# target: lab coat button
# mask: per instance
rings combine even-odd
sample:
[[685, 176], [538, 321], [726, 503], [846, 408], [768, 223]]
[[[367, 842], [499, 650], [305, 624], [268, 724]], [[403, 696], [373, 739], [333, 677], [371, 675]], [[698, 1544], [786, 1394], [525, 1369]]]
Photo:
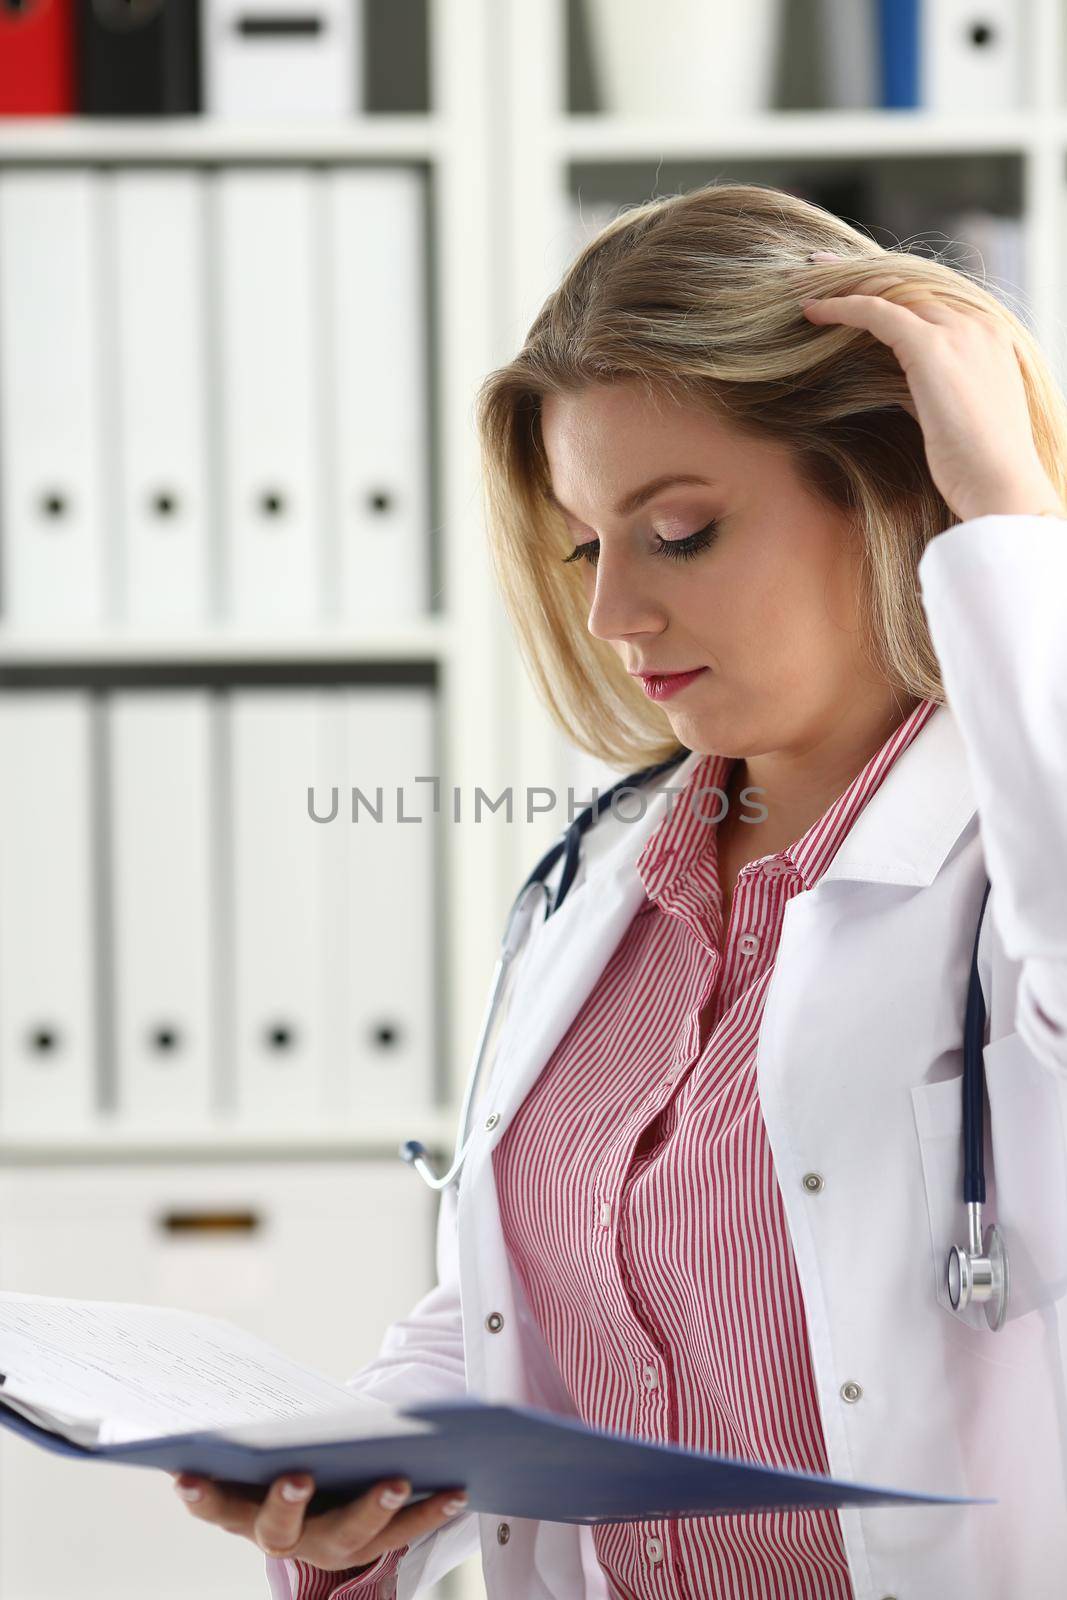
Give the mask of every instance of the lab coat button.
[[661, 1540], [655, 1537], [649, 1537], [646, 1541], [646, 1552], [651, 1563], [657, 1563], [661, 1561], [663, 1557], [663, 1546]]
[[506, 1521], [498, 1524], [496, 1535], [498, 1543], [502, 1545], [507, 1544], [510, 1538], [510, 1526]]
[[805, 1174], [802, 1181], [805, 1189], [810, 1193], [817, 1193], [821, 1191], [824, 1186], [824, 1181], [821, 1175], [816, 1172], [810, 1172]]
[[862, 1395], [862, 1388], [856, 1383], [852, 1381], [846, 1381], [841, 1387], [840, 1393], [844, 1400], [851, 1403], [857, 1401]]
[[740, 953], [746, 956], [751, 956], [757, 954], [760, 948], [760, 942], [758, 938], [751, 934], [744, 934], [738, 940], [738, 949]]
[[485, 1127], [487, 1131], [491, 1131], [496, 1127], [500, 1120], [500, 1113], [493, 1113], [486, 1119]]
[[489, 1331], [494, 1333], [500, 1331], [504, 1324], [504, 1318], [501, 1313], [494, 1311], [489, 1314], [485, 1320], [485, 1326]]

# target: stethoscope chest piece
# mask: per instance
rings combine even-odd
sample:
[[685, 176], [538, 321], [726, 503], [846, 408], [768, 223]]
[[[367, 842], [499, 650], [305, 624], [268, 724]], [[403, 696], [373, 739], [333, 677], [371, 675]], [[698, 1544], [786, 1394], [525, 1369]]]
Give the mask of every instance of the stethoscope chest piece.
[[980, 1206], [968, 1205], [970, 1236], [968, 1247], [962, 1248], [954, 1245], [950, 1248], [947, 1261], [947, 1284], [950, 1301], [954, 1310], [960, 1310], [973, 1303], [983, 1304], [988, 1326], [993, 1331], [998, 1331], [1004, 1322], [1009, 1295], [1009, 1275], [1007, 1255], [1002, 1237], [995, 1224], [988, 1226], [980, 1246], [981, 1225]]

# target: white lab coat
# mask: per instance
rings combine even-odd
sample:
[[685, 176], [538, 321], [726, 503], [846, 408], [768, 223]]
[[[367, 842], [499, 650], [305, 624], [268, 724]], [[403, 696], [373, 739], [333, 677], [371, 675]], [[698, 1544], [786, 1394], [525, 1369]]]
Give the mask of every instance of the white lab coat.
[[[802, 1287], [831, 1475], [838, 1478], [951, 1495], [997, 1497], [996, 1506], [848, 1509], [838, 1512], [856, 1599], [1063, 1600], [1067, 1578], [1067, 521], [1028, 515], [989, 515], [957, 525], [934, 538], [918, 564], [922, 595], [948, 696], [870, 799], [817, 885], [788, 901], [758, 1044], [757, 1082]], [[474, 1391], [487, 1400], [571, 1409], [505, 1254], [490, 1153], [594, 984], [645, 895], [634, 862], [664, 812], [666, 788], [683, 786], [700, 756], [695, 752], [649, 787], [645, 817], [627, 823], [607, 810], [585, 836], [581, 868], [558, 914], [535, 922], [517, 965], [460, 1189], [445, 1190], [440, 1209], [437, 1287], [387, 1332], [378, 1358], [350, 1380], [351, 1388], [401, 1405]], [[589, 1527], [471, 1512], [414, 1543], [400, 1566], [395, 1596], [409, 1600], [480, 1546], [489, 1600], [607, 1600]], [[997, 1220], [1010, 1250], [1011, 1296], [1005, 1327], [992, 1334], [980, 1307], [954, 1314], [944, 1284], [948, 1245], [966, 1240], [961, 1141], [962, 1024], [974, 934], [987, 874], [992, 883], [979, 954], [989, 1014], [986, 1221]], [[275, 1600], [289, 1600], [287, 1563], [267, 1558]], [[811, 1171], [824, 1179], [814, 1194], [802, 1182]], [[489, 1312], [504, 1316], [498, 1332], [486, 1328]], [[860, 1398], [844, 1400], [844, 1384], [859, 1384]]]

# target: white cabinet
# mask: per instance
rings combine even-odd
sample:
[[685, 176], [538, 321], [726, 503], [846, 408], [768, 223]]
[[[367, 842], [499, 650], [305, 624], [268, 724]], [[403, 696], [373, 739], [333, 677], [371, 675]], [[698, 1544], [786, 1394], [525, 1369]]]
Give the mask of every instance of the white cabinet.
[[[396, 1158], [389, 1160], [32, 1166], [0, 1172], [0, 1287], [24, 1292], [179, 1306], [227, 1318], [269, 1340], [301, 1364], [342, 1382], [375, 1355], [388, 1322], [404, 1315], [432, 1283], [437, 1198]], [[176, 1497], [169, 1474], [116, 1464], [72, 1461], [5, 1432], [0, 1437], [0, 1593], [4, 1600], [54, 1600], [66, 1594], [89, 1600], [151, 1595], [158, 1600], [263, 1600], [268, 1593], [263, 1559], [252, 1544], [194, 1520]]]

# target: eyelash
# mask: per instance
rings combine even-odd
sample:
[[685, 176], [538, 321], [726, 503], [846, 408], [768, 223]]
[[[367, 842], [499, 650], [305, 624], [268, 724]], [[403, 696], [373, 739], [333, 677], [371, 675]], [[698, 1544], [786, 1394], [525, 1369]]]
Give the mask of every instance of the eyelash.
[[[718, 529], [718, 521], [712, 521], [703, 528], [682, 539], [666, 541], [661, 539], [659, 553], [672, 560], [690, 560], [713, 543]], [[595, 568], [599, 551], [599, 540], [591, 540], [577, 546], [568, 557], [562, 559], [565, 564], [580, 560]], [[586, 553], [596, 551], [596, 556]]]

